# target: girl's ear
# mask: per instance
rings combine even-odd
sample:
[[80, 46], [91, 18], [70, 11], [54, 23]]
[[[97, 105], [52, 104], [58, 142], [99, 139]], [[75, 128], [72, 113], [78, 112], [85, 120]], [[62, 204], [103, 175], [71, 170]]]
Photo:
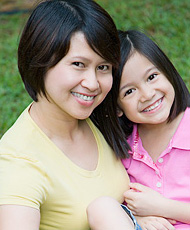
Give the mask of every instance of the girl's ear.
[[123, 111], [118, 107], [117, 108], [117, 113], [118, 117], [121, 117], [123, 115]]

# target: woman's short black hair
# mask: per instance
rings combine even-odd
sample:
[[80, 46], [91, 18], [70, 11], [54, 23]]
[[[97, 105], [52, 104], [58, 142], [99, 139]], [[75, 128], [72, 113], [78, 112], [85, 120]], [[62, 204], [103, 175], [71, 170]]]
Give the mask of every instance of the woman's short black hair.
[[[18, 67], [26, 89], [29, 94], [34, 101], [38, 102], [38, 95], [43, 94], [46, 98], [46, 92], [44, 84], [45, 77], [48, 70], [53, 67], [68, 53], [70, 45], [71, 38], [74, 33], [79, 32], [83, 33], [89, 46], [99, 55], [113, 65], [113, 85], [115, 81], [115, 72], [118, 67], [120, 59], [120, 44], [117, 30], [113, 20], [105, 10], [93, 0], [46, 0], [38, 4], [31, 14], [22, 33], [18, 50]], [[102, 132], [108, 142], [118, 157], [123, 158], [126, 156], [127, 152], [125, 147], [120, 144], [120, 140], [113, 141], [114, 138], [108, 138], [109, 129], [107, 116], [109, 116], [116, 130], [115, 135], [118, 133], [119, 122], [113, 106], [112, 94], [109, 92], [104, 101], [95, 109], [90, 117], [95, 124]], [[110, 104], [110, 109], [105, 109], [106, 104]]]
[[26, 89], [33, 100], [37, 101], [38, 94], [42, 94], [46, 97], [46, 93], [44, 85], [44, 78], [48, 70], [57, 64], [68, 52], [72, 35], [76, 32], [80, 31], [84, 34], [88, 44], [99, 55], [112, 64], [114, 68], [118, 66], [120, 54], [119, 49], [119, 40], [117, 30], [112, 19], [106, 11], [95, 2], [91, 0], [47, 0], [41, 2], [33, 11], [30, 16], [22, 33], [18, 49], [18, 67]]

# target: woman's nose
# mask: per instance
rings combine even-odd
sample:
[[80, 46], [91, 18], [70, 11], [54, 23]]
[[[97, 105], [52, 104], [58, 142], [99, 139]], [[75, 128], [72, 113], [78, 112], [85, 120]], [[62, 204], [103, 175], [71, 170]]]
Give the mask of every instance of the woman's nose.
[[99, 83], [97, 77], [96, 71], [87, 71], [85, 74], [85, 75], [81, 83], [82, 87], [84, 87], [90, 90], [90, 91], [94, 91], [98, 89], [99, 87]]

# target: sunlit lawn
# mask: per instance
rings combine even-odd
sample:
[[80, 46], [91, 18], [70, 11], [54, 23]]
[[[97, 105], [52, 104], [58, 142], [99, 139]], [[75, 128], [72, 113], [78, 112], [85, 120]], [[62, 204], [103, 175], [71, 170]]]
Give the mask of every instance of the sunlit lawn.
[[[181, 1], [177, 0], [164, 0], [160, 1], [150, 0], [97, 0], [111, 15], [119, 29], [125, 29], [138, 28], [146, 31], [153, 36], [156, 41], [170, 58], [187, 84], [188, 88], [190, 88], [190, 79], [189, 75], [190, 67], [190, 0], [185, 0]], [[0, 15], [0, 137], [13, 123], [21, 112], [31, 101], [31, 100], [25, 91], [17, 69], [17, 48], [19, 40], [19, 36], [22, 28], [27, 17], [27, 14], [14, 14], [12, 15]]]

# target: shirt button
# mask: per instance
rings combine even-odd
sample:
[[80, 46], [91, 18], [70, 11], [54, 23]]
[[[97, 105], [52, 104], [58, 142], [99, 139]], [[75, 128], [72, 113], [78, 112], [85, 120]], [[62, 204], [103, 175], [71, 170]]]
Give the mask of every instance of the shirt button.
[[163, 158], [159, 158], [158, 161], [159, 163], [163, 163], [164, 159], [163, 161]]
[[161, 182], [159, 182], [155, 185], [159, 188], [162, 186]]

